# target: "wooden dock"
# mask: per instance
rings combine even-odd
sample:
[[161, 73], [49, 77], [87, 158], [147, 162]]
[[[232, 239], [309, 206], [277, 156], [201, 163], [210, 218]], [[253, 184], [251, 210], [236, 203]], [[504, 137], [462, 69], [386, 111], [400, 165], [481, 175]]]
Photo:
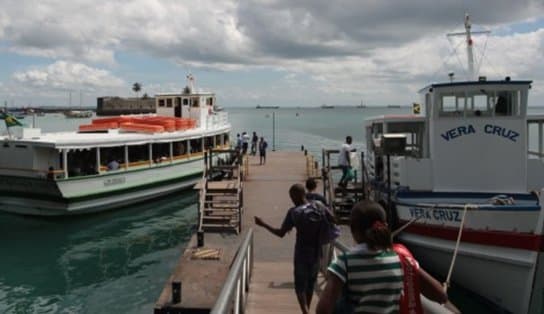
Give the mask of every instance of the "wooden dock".
[[[249, 157], [249, 167], [243, 185], [243, 198], [242, 232], [238, 235], [231, 232], [204, 233], [204, 248], [221, 249], [220, 258], [216, 260], [196, 260], [191, 258], [197, 242], [196, 235], [192, 238], [160, 296], [155, 307], [155, 313], [207, 313], [214, 306], [242, 239], [249, 229], [253, 227], [253, 269], [248, 293], [244, 307], [247, 313], [296, 313], [300, 312], [294, 291], [293, 272], [293, 256], [295, 237], [295, 230], [280, 239], [263, 228], [255, 226], [253, 217], [258, 216], [270, 224], [279, 227], [283, 220], [288, 209], [293, 206], [288, 194], [289, 187], [295, 183], [304, 183], [307, 177], [307, 160], [303, 152], [271, 152], [267, 157], [267, 165], [259, 166], [259, 157]], [[172, 282], [182, 282], [181, 302], [172, 304]], [[317, 302], [317, 296], [312, 303], [312, 312]]]

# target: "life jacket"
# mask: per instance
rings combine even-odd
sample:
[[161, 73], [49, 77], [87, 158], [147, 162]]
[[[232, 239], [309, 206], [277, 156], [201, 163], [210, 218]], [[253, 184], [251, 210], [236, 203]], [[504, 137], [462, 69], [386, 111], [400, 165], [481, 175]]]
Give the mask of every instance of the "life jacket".
[[398, 254], [403, 271], [404, 276], [403, 283], [404, 287], [403, 292], [401, 295], [400, 304], [400, 314], [422, 314], [423, 310], [420, 297], [419, 270], [419, 265], [409, 250], [402, 244], [395, 243], [393, 246], [393, 250]]

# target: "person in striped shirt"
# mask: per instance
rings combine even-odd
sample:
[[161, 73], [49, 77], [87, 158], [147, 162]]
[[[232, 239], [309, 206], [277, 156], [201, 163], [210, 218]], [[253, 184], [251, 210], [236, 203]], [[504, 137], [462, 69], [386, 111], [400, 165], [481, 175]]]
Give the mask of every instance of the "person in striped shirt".
[[351, 215], [351, 233], [357, 245], [344, 254], [338, 256], [331, 264], [328, 269], [327, 285], [320, 297], [316, 313], [333, 313], [337, 299], [341, 296], [343, 289], [347, 287], [347, 301], [353, 308], [353, 313], [398, 313], [401, 294], [403, 287], [403, 272], [399, 257], [392, 249], [392, 243], [390, 231], [386, 223], [386, 214], [382, 207], [377, 203], [370, 201], [361, 201], [353, 207]]

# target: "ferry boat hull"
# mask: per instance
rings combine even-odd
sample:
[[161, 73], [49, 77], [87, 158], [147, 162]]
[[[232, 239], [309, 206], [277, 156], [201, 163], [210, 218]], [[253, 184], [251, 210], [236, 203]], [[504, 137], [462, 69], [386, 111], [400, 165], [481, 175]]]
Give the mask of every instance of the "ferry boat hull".
[[49, 216], [70, 215], [105, 211], [126, 206], [162, 196], [184, 189], [191, 188], [201, 178], [203, 166], [202, 156], [177, 164], [169, 164], [142, 169], [126, 171], [121, 169], [105, 175], [69, 178], [55, 181], [31, 178], [0, 176], [0, 210], [19, 214]]
[[[451, 197], [444, 197], [448, 194], [452, 196], [458, 193], [434, 193], [399, 192], [394, 202], [400, 225], [407, 224], [406, 229], [399, 235], [399, 239], [408, 246], [424, 268], [435, 274], [448, 274], [460, 229], [462, 229], [457, 255], [452, 274], [451, 281], [469, 289], [503, 309], [516, 313], [531, 313], [530, 308], [531, 298], [537, 290], [533, 290], [533, 284], [538, 283], [538, 266], [543, 263], [542, 258], [543, 245], [541, 209], [537, 198], [531, 194], [523, 195], [513, 195], [516, 205], [487, 205], [483, 203], [490, 199], [489, 195], [474, 193], [464, 193], [458, 196], [458, 200], [470, 200], [479, 204], [479, 208], [467, 208], [464, 220], [464, 207], [448, 208], [447, 204], [455, 204]], [[420, 206], [413, 200], [426, 201], [426, 205]], [[444, 198], [434, 199], [428, 196], [438, 194]], [[428, 197], [419, 198], [422, 194]]]

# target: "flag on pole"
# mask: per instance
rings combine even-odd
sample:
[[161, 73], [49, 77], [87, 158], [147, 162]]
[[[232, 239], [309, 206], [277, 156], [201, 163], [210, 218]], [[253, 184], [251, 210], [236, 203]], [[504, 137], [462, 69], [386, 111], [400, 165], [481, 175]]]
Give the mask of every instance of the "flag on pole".
[[11, 114], [2, 112], [1, 114], [0, 112], [0, 119], [3, 119], [5, 122], [7, 128], [15, 126], [23, 126], [23, 124], [12, 115]]
[[421, 114], [421, 105], [417, 103], [413, 103], [412, 109], [412, 113], [415, 115], [417, 115]]

